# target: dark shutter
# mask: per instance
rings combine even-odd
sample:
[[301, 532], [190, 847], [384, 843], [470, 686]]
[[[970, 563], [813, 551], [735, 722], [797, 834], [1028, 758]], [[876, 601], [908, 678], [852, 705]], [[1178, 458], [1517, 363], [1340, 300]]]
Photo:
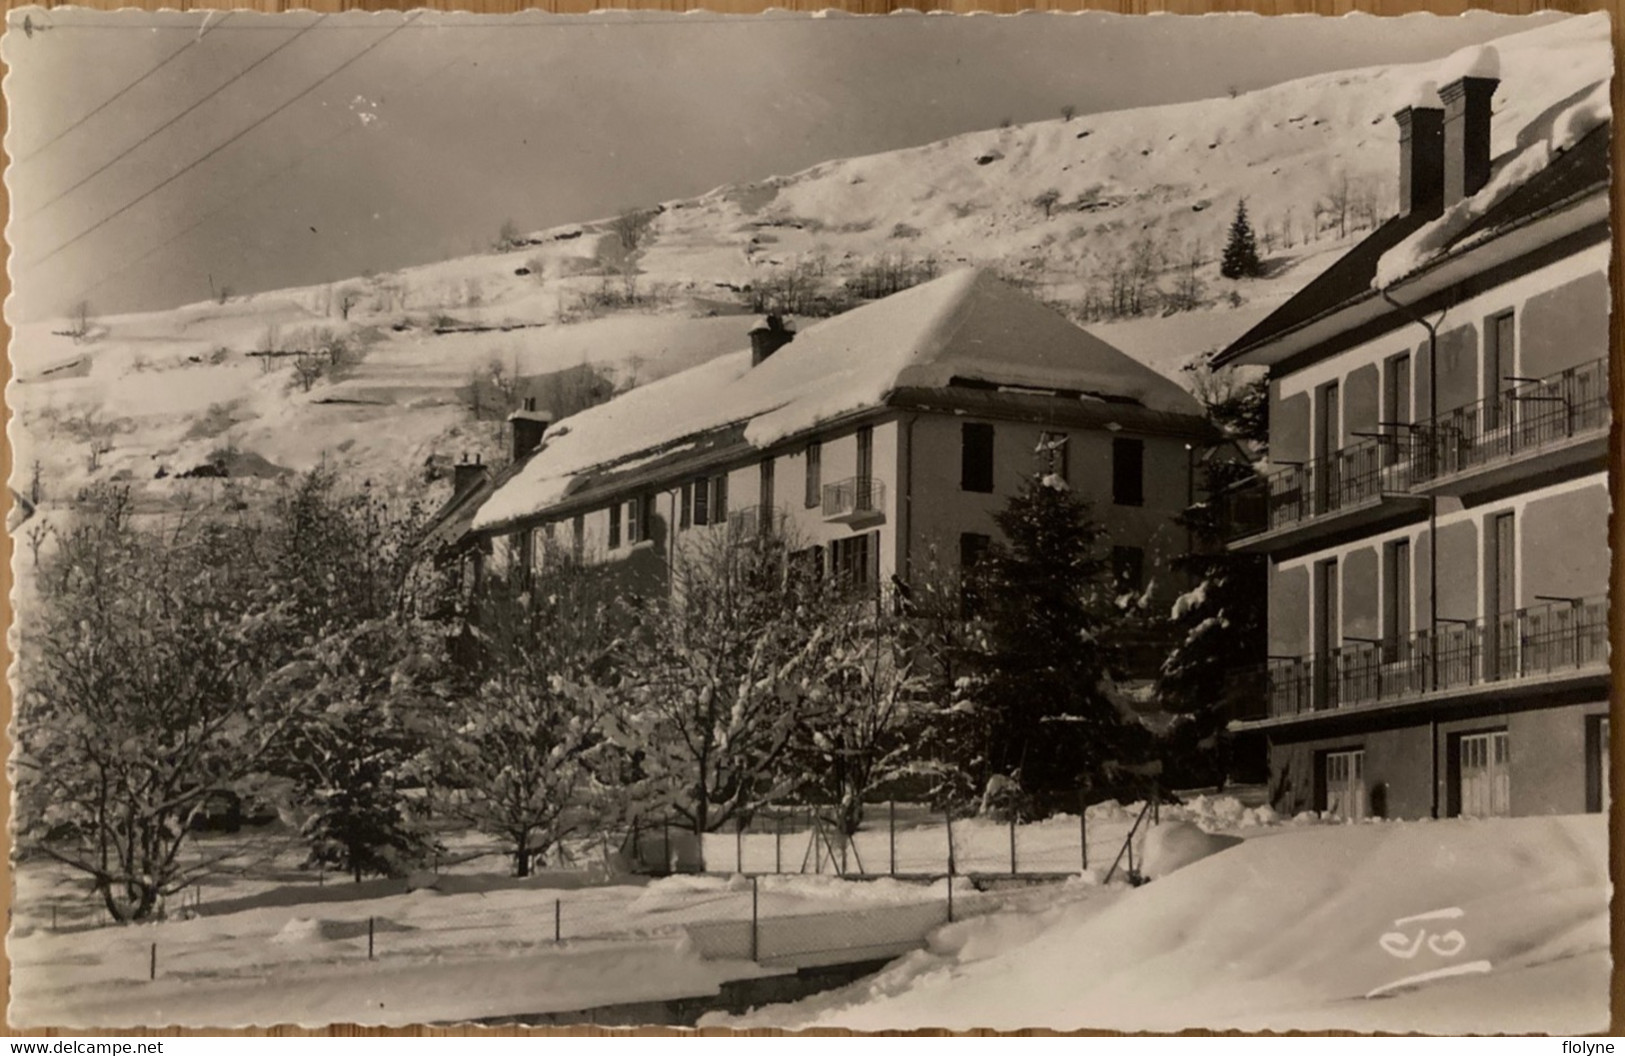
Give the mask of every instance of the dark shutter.
[[808, 443], [805, 454], [805, 468], [806, 472], [805, 483], [804, 504], [805, 508], [814, 508], [821, 503], [821, 443], [817, 441]]
[[1113, 500], [1118, 505], [1142, 505], [1144, 500], [1143, 479], [1144, 443], [1138, 439], [1115, 438], [1113, 442]]
[[697, 526], [703, 526], [711, 523], [709, 512], [710, 504], [710, 480], [702, 479], [693, 483], [692, 487], [693, 495], [693, 524]]
[[680, 490], [680, 502], [679, 527], [683, 529], [690, 527], [691, 521], [691, 505], [693, 488], [691, 483], [685, 483]]
[[993, 492], [994, 428], [991, 424], [979, 423], [963, 423], [962, 428], [962, 491], [988, 493]]
[[621, 541], [621, 507], [618, 503], [609, 507], [607, 512], [609, 520], [608, 545], [610, 549], [618, 548]]

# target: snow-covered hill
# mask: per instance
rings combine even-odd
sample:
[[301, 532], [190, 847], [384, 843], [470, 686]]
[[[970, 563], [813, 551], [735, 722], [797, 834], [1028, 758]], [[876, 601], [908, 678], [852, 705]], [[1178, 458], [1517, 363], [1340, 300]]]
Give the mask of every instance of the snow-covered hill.
[[[540, 232], [505, 250], [317, 287], [235, 296], [161, 312], [64, 320], [19, 326], [12, 345], [13, 489], [50, 509], [93, 479], [126, 478], [158, 506], [197, 483], [180, 475], [224, 464], [231, 474], [272, 476], [327, 460], [391, 489], [422, 492], [431, 460], [441, 465], [465, 451], [500, 452], [500, 403], [531, 378], [591, 363], [617, 386], [643, 383], [744, 346], [752, 290], [799, 280], [833, 291], [883, 263], [988, 264], [1067, 309], [1107, 340], [1171, 376], [1193, 354], [1225, 344], [1281, 302], [1393, 207], [1397, 150], [1391, 112], [1437, 75], [1437, 63], [1343, 71], [1227, 98], [1044, 122], [967, 134], [913, 149], [825, 163], [806, 171], [659, 205], [629, 258], [612, 218]], [[1607, 17], [1595, 14], [1497, 41], [1503, 82], [1496, 101], [1496, 154], [1521, 146], [1570, 101], [1611, 74]], [[1218, 278], [1216, 260], [1236, 203], [1245, 197], [1270, 267], [1267, 278], [1234, 283]], [[1148, 297], [1149, 315], [1100, 320], [1102, 301], [1138, 254], [1151, 261], [1148, 282], [1187, 294], [1178, 306]], [[320, 348], [330, 333], [347, 344], [335, 363]]]

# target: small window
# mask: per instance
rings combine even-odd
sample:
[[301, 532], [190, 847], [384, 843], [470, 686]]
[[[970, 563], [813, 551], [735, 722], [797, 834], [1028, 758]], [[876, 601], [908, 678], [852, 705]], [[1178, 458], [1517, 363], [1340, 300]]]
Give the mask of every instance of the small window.
[[608, 547], [613, 550], [621, 545], [622, 525], [622, 507], [619, 503], [610, 507], [607, 512], [608, 518]]
[[1035, 451], [1036, 471], [1042, 476], [1054, 476], [1065, 482], [1070, 483], [1069, 472], [1067, 434], [1060, 432], [1047, 432], [1041, 432], [1039, 442]]
[[991, 493], [993, 489], [994, 467], [994, 428], [991, 424], [979, 423], [964, 423], [962, 427], [962, 490], [970, 492]]
[[1121, 591], [1141, 591], [1144, 583], [1144, 553], [1142, 548], [1131, 546], [1114, 546], [1112, 550], [1112, 564], [1114, 581], [1117, 589]]
[[693, 518], [692, 523], [696, 526], [704, 526], [712, 522], [710, 515], [710, 480], [702, 479], [692, 483], [693, 501]]
[[819, 506], [821, 502], [821, 442], [813, 441], [807, 445], [805, 453], [805, 475], [804, 506], [809, 509]]
[[983, 607], [983, 600], [977, 590], [976, 568], [983, 562], [991, 545], [991, 536], [978, 533], [961, 533], [960, 538], [960, 605], [961, 615], [966, 618], [979, 614]]
[[1144, 503], [1143, 477], [1144, 441], [1139, 439], [1115, 438], [1113, 442], [1113, 500], [1115, 504], [1138, 506]]

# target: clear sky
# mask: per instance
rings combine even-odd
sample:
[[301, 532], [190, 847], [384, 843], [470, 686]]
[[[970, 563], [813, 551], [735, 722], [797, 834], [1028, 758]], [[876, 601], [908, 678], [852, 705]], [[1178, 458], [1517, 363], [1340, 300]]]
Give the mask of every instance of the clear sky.
[[61, 313], [84, 299], [99, 313], [164, 307], [209, 298], [212, 284], [243, 292], [327, 281], [470, 253], [489, 245], [506, 219], [527, 230], [596, 217], [843, 157], [904, 147], [1000, 123], [1055, 117], [1064, 103], [1084, 114], [1244, 91], [1324, 70], [1423, 60], [1545, 22], [1479, 13], [1459, 18], [1045, 15], [815, 17], [782, 13], [731, 18], [668, 14], [569, 16], [167, 14], [33, 9], [28, 34], [13, 10], [4, 41], [7, 104], [14, 321]]

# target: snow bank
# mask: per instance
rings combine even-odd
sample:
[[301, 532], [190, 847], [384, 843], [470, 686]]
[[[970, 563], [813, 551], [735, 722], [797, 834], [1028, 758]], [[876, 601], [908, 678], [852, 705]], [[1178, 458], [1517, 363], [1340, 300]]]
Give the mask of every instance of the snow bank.
[[1242, 842], [1241, 837], [1205, 832], [1193, 822], [1174, 821], [1153, 827], [1146, 837], [1143, 864], [1140, 870], [1143, 875], [1152, 878], [1163, 877], [1177, 870]]
[[[761, 1010], [730, 1025], [870, 1029], [1079, 1028], [1173, 1031], [1185, 1028], [1584, 1033], [1605, 1029], [1609, 1021], [1609, 898], [1607, 818], [1592, 816], [1288, 828], [1208, 857], [1138, 889], [1108, 892], [1061, 907], [1040, 929], [998, 915], [976, 923], [984, 942], [954, 936], [870, 979], [804, 1003]], [[1368, 1000], [1374, 990], [1398, 995]]]

